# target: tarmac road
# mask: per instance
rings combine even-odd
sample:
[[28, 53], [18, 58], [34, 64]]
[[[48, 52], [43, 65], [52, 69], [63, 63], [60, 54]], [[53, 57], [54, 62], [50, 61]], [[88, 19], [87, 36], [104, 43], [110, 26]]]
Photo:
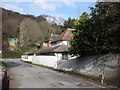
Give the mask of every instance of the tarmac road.
[[97, 84], [86, 80], [87, 79], [84, 79], [78, 76], [71, 75], [56, 71], [54, 71], [50, 69], [45, 68], [33, 65], [23, 62], [18, 59], [7, 59], [3, 61], [7, 64], [8, 69], [8, 73], [11, 78], [12, 76], [12, 79], [10, 81], [10, 88], [105, 88], [104, 86], [100, 85]]

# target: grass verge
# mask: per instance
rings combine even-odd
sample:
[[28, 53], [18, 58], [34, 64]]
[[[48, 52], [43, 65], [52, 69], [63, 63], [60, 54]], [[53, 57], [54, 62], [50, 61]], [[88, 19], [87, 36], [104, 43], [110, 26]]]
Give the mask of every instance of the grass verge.
[[17, 51], [6, 51], [2, 53], [2, 58], [20, 58], [23, 52]]

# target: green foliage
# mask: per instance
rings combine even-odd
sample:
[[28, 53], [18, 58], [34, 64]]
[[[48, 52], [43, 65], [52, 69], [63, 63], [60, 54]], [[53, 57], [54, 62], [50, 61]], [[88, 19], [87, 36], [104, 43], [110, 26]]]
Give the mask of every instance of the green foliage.
[[70, 16], [67, 21], [64, 22], [64, 27], [67, 28], [73, 28], [74, 24], [73, 21], [74, 23], [75, 19], [72, 19]]
[[75, 19], [72, 19], [70, 16], [67, 21], [64, 22], [63, 26], [61, 26], [61, 30], [65, 31], [67, 28], [73, 28]]
[[[74, 55], [79, 55], [96, 54], [103, 54], [116, 53], [120, 53], [120, 41], [119, 43], [120, 37], [120, 21], [117, 16], [118, 16], [119, 13], [120, 15], [120, 11], [116, 8], [116, 4], [117, 4], [118, 8], [119, 7], [118, 3], [102, 3], [97, 3], [95, 8], [91, 7], [91, 13], [89, 16], [87, 13], [83, 13], [80, 17], [80, 19], [78, 19], [75, 21], [74, 22], [74, 28], [77, 29], [73, 32], [74, 38], [71, 42], [70, 53]], [[113, 9], [114, 7], [113, 11], [110, 11], [111, 5]], [[115, 16], [118, 19], [116, 23], [116, 21]], [[118, 12], [116, 12], [117, 10]]]
[[11, 51], [5, 51], [4, 53], [3, 51], [2, 58], [20, 58], [23, 53], [23, 52]]

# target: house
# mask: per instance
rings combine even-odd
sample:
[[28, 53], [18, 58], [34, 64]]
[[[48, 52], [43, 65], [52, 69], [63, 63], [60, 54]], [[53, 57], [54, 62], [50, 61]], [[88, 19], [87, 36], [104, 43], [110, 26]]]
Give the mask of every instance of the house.
[[16, 46], [17, 46], [18, 40], [17, 38], [8, 38], [9, 48], [11, 50], [15, 50]]
[[70, 46], [70, 41], [73, 37], [73, 35], [74, 34], [70, 33], [76, 29], [72, 29], [68, 28], [68, 29], [58, 36], [51, 41], [51, 46], [53, 47], [64, 44], [65, 45]]
[[76, 29], [71, 29], [69, 28], [61, 34], [59, 35], [52, 35], [49, 41], [48, 40], [48, 44], [47, 42], [45, 47], [44, 45], [41, 49], [32, 51], [30, 52], [26, 52], [26, 54], [21, 56], [21, 60], [24, 61], [30, 62], [36, 64], [45, 66], [50, 67], [56, 68], [60, 63], [61, 62], [67, 60], [69, 60], [77, 57], [71, 57], [71, 55], [69, 55], [69, 51], [68, 49], [70, 46], [70, 41], [73, 37], [72, 33], [70, 33]]
[[72, 58], [71, 55], [68, 54], [69, 52], [68, 48], [70, 47], [70, 41], [73, 37], [73, 35], [74, 34], [70, 33], [76, 29], [71, 29], [69, 28], [61, 34], [57, 36], [54, 36], [54, 39], [53, 36], [51, 37], [49, 42], [48, 42], [50, 46], [45, 48], [43, 48], [39, 50], [36, 52], [34, 52], [34, 54], [43, 55], [53, 55], [58, 57], [58, 60], [68, 60]]

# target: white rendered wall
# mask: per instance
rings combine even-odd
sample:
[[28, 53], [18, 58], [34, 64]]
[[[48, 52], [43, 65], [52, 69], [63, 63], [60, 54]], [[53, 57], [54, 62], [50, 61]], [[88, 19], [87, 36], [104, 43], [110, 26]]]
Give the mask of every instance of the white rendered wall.
[[62, 44], [67, 45], [67, 41], [62, 41]]
[[52, 43], [52, 47], [58, 46], [62, 44], [62, 41], [59, 41]]
[[34, 55], [22, 55], [21, 58], [22, 61], [25, 61], [32, 62], [32, 59]]
[[57, 62], [58, 60], [56, 56], [46, 56], [40, 55], [42, 56], [35, 56], [32, 58], [32, 62], [33, 64], [37, 64], [45, 66], [51, 67], [55, 68], [53, 67], [57, 67]]
[[52, 47], [58, 46], [63, 44], [69, 46], [71, 45], [67, 45], [69, 44], [67, 43], [71, 41], [58, 41], [53, 43], [52, 42]]
[[55, 56], [57, 56], [58, 60], [62, 60], [62, 53], [55, 53]]
[[28, 56], [28, 61], [32, 62], [32, 57], [33, 59], [34, 55], [30, 55], [32, 56]]

